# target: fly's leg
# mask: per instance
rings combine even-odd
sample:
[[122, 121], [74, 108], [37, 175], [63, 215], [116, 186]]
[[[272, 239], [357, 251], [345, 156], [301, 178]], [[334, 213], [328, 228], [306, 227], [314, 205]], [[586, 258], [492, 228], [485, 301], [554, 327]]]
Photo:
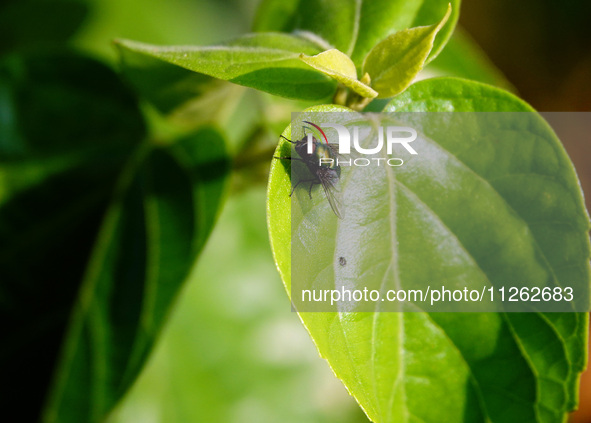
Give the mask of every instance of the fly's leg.
[[311, 191], [313, 186], [317, 183], [316, 180], [312, 180], [312, 182], [310, 184], [308, 192], [309, 194], [309, 199], [312, 199]]
[[282, 138], [289, 142], [293, 144], [296, 144], [296, 142], [295, 142], [291, 140], [290, 140], [284, 136], [282, 135], [280, 135], [280, 138]]
[[295, 157], [282, 157], [274, 156], [275, 159], [286, 160], [293, 160], [302, 161], [303, 163], [303, 159]]
[[298, 186], [302, 183], [311, 182], [311, 186], [313, 185], [313, 181], [315, 181], [315, 179], [307, 179], [305, 180], [299, 180], [292, 189], [290, 194], [289, 196], [291, 197], [297, 187]]
[[[299, 184], [307, 182], [311, 182], [309, 190], [309, 195], [311, 200], [311, 189], [314, 184], [315, 178], [311, 178], [313, 179], [299, 180], [293, 187], [291, 191], [289, 196], [292, 197], [293, 193]], [[294, 157], [286, 157], [274, 156], [275, 159], [285, 160], [289, 160], [293, 161], [294, 160], [304, 162], [304, 160], [300, 158]]]

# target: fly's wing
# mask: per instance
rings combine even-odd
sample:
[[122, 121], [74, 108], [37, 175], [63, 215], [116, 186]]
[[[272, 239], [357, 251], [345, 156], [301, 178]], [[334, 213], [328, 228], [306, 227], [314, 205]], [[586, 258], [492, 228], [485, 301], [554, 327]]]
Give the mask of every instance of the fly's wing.
[[335, 143], [328, 143], [328, 145], [332, 153], [335, 157], [339, 157], [341, 156], [339, 152], [339, 144]]
[[324, 170], [318, 172], [318, 177], [326, 195], [326, 197], [333, 211], [338, 218], [343, 219], [343, 215], [341, 211], [341, 205], [339, 200], [335, 195], [335, 191], [338, 191], [337, 186], [339, 179], [338, 175], [332, 170]]

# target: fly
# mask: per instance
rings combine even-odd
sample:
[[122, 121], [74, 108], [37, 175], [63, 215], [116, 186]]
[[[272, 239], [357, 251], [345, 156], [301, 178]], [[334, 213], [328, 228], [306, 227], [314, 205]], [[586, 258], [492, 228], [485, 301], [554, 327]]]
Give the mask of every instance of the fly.
[[[303, 162], [313, 176], [313, 178], [300, 180], [293, 186], [290, 196], [291, 196], [299, 184], [309, 182], [310, 184], [308, 192], [311, 199], [311, 190], [313, 186], [318, 184], [322, 185], [327, 199], [333, 211], [338, 218], [343, 218], [340, 208], [340, 204], [334, 193], [337, 190], [336, 185], [340, 179], [341, 169], [337, 163], [338, 151], [338, 144], [322, 143], [312, 136], [312, 153], [308, 153], [307, 136], [298, 141], [292, 141], [281, 135], [285, 140], [293, 144], [296, 152], [300, 157], [274, 157], [278, 159], [295, 160]], [[331, 160], [326, 160], [321, 163], [321, 159], [333, 159]]]

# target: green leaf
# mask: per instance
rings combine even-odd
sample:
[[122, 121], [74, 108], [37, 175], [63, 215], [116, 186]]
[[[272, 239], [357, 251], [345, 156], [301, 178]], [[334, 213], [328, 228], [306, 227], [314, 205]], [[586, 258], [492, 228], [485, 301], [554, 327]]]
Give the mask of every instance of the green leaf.
[[[9, 56], [0, 62], [0, 316], [5, 326], [0, 343], [3, 376], [10, 380], [10, 391], [0, 399], [5, 414], [18, 416], [21, 421], [39, 421], [44, 403], [49, 405], [45, 421], [76, 422], [100, 421], [136, 378], [173, 299], [211, 228], [219, 206], [228, 166], [223, 137], [209, 127], [170, 146], [147, 149], [143, 146], [146, 128], [136, 100], [112, 70], [94, 60], [66, 53], [48, 55]], [[23, 408], [18, 399], [27, 397], [29, 406]], [[26, 371], [35, 377], [22, 377]], [[92, 254], [92, 265], [86, 268]]]
[[[540, 257], [544, 257], [543, 266], [560, 281], [578, 280], [588, 285], [590, 248], [587, 232], [590, 225], [573, 167], [557, 138], [540, 118], [532, 127], [521, 128], [518, 147], [512, 139], [487, 145], [479, 144], [484, 138], [440, 132], [435, 128], [422, 128], [432, 143], [428, 161], [415, 160], [396, 170], [396, 196], [383, 186], [372, 186], [372, 197], [357, 200], [356, 213], [365, 209], [370, 220], [377, 209], [397, 214], [390, 229], [368, 224], [364, 231], [373, 248], [349, 245], [346, 254], [373, 265], [363, 270], [380, 278], [379, 263], [390, 257], [404, 286], [424, 274], [437, 281], [451, 265], [460, 275], [476, 271], [492, 281], [505, 281], [530, 275]], [[552, 422], [563, 421], [577, 403], [577, 380], [585, 365], [588, 315], [579, 313], [355, 313], [300, 312], [300, 317], [320, 352], [373, 422], [381, 422]], [[292, 231], [322, 232], [315, 245], [307, 244], [316, 263], [338, 261], [340, 228], [321, 194], [315, 194], [312, 206], [321, 220], [300, 229], [301, 209], [291, 207], [291, 186], [289, 166], [276, 159], [272, 165], [268, 189], [268, 225], [274, 258], [288, 293], [291, 289], [291, 253]], [[492, 87], [458, 79], [442, 78], [418, 82], [388, 104], [387, 111], [475, 112], [479, 111], [534, 112], [527, 104], [508, 93]], [[494, 245], [499, 238], [516, 240], [518, 235], [521, 248]], [[288, 142], [280, 142], [276, 156], [289, 154]], [[305, 112], [336, 111], [328, 106], [319, 106]], [[548, 195], [555, 196], [550, 207], [544, 202]], [[491, 254], [491, 250], [500, 248], [508, 254]], [[360, 173], [354, 183], [367, 184]], [[313, 273], [314, 265], [297, 271]], [[344, 197], [347, 192], [347, 179], [342, 184]], [[291, 137], [291, 127], [282, 134]]]
[[351, 56], [356, 63], [361, 63], [370, 50], [378, 43], [390, 35], [400, 30], [422, 26], [430, 25], [439, 20], [445, 15], [450, 4], [452, 10], [447, 21], [438, 33], [433, 43], [433, 47], [426, 62], [433, 60], [443, 49], [454, 31], [460, 12], [460, 0], [448, 0], [408, 1], [401, 0], [391, 1], [385, 0], [381, 1], [363, 1], [362, 8], [359, 33], [355, 49]]
[[314, 56], [309, 56], [301, 53], [300, 59], [305, 63], [329, 76], [364, 97], [369, 98], [377, 97], [378, 93], [362, 82], [357, 79], [357, 73], [355, 65], [347, 55], [335, 49], [331, 49]]
[[[436, 79], [422, 81], [414, 85], [406, 92], [397, 97], [385, 111], [422, 111], [439, 110], [465, 112], [470, 111], [533, 111], [529, 106], [502, 90], [479, 84], [453, 78], [434, 78]], [[541, 320], [548, 321], [551, 328], [563, 340], [567, 361], [570, 367], [565, 385], [566, 409], [573, 410], [578, 403], [578, 383], [580, 375], [586, 365], [586, 357], [588, 329], [588, 316], [580, 313], [565, 314], [561, 313], [548, 313], [543, 315]], [[561, 228], [564, 233], [560, 240], [557, 238], [547, 242], [547, 247], [554, 251], [547, 256], [554, 257], [562, 257], [563, 248], [576, 243], [578, 231], [574, 229]], [[571, 219], [575, 219], [574, 215], [579, 213], [580, 227], [585, 227], [587, 219], [578, 189], [571, 188], [575, 193], [576, 203], [573, 207]], [[564, 173], [565, 183], [578, 185], [578, 181], [569, 161], [561, 147], [557, 153], [561, 160], [568, 164]], [[578, 252], [583, 257], [589, 255], [588, 237], [584, 236], [579, 242]], [[588, 265], [583, 262], [572, 272], [588, 279], [589, 275]], [[544, 234], [545, 227], [536, 227], [538, 237], [546, 240], [553, 231]], [[566, 274], [562, 279], [572, 277], [568, 275], [568, 269], [561, 269], [557, 274]], [[528, 208], [531, 213], [536, 208], [526, 203], [522, 208]], [[531, 190], [528, 183], [522, 190]], [[512, 185], [516, 182], [512, 180], [507, 185]], [[507, 314], [514, 318], [516, 314]]]
[[325, 99], [334, 93], [336, 85], [330, 78], [306, 66], [299, 58], [300, 54], [313, 55], [325, 50], [314, 41], [293, 35], [276, 33], [246, 35], [238, 39], [218, 46], [200, 47], [183, 46], [175, 47], [160, 47], [131, 41], [121, 40], [116, 43], [121, 50], [129, 50], [142, 54], [197, 72], [241, 85], [258, 89], [272, 94], [296, 99], [315, 100]]
[[440, 22], [430, 26], [414, 28], [400, 31], [388, 37], [375, 46], [366, 57], [363, 64], [363, 73], [367, 72], [371, 76], [372, 86], [379, 94], [379, 98], [386, 98], [395, 96], [408, 87], [422, 68], [432, 49], [435, 38], [450, 16], [451, 10], [451, 5]]
[[229, 167], [223, 139], [216, 130], [206, 127], [170, 146], [138, 153], [129, 163], [123, 174], [98, 236], [74, 309], [44, 417], [44, 422], [100, 422], [132, 384], [142, 367], [162, 327], [171, 305], [189, 273], [211, 230], [217, 216]]
[[226, 81], [222, 81], [206, 75], [194, 72], [135, 51], [120, 48], [120, 57], [122, 74], [141, 98], [153, 105], [159, 113], [165, 117], [167, 122], [184, 131], [191, 131], [204, 124], [220, 121], [241, 97], [244, 89]]
[[[113, 71], [97, 61], [68, 53], [6, 57], [0, 64], [0, 205], [0, 317], [6, 326], [1, 338], [2, 374], [10, 383], [10, 394], [3, 396], [0, 402], [7, 415], [16, 415], [23, 421], [37, 421], [48, 387], [73, 302], [78, 290], [87, 259], [115, 182], [122, 167], [145, 136], [144, 122], [135, 99]], [[18, 404], [17, 398], [28, 398], [27, 407]], [[34, 376], [34, 380], [22, 376], [25, 371]]]
[[182, 68], [129, 49], [120, 48], [121, 69], [123, 74], [133, 87], [136, 92], [155, 106], [157, 110], [166, 115], [173, 113], [184, 105], [198, 98], [206, 96], [209, 92], [214, 91], [221, 82], [216, 83], [214, 78]]
[[287, 0], [283, 1], [271, 0], [262, 0], [259, 3], [253, 22], [253, 32], [266, 32], [271, 31], [276, 32], [286, 30], [290, 26], [298, 7], [299, 0]]
[[[361, 411], [322, 362], [315, 359], [315, 352], [297, 318], [286, 311], [286, 297], [272, 260], [265, 220], [265, 190], [258, 186], [229, 197], [197, 267], [183, 291], [147, 365], [128, 394], [108, 419], [109, 423], [141, 422], [148, 403], [151, 414], [158, 416], [158, 421], [169, 423], [217, 422], [256, 423], [368, 423]], [[246, 397], [258, 406], [242, 408]], [[258, 298], [244, 297], [258, 288]], [[320, 386], [322, 401], [318, 402], [319, 392], [313, 386]], [[242, 294], [228, 296], [229, 292]], [[245, 278], [247, 274], [258, 277]], [[330, 396], [330, 403], [323, 401]]]
[[430, 0], [426, 1], [414, 0], [300, 0], [266, 0], [261, 3], [255, 20], [254, 31], [308, 31], [322, 38], [331, 46], [349, 55], [357, 66], [361, 65], [366, 55], [376, 44], [395, 32], [409, 28], [433, 24], [443, 16], [451, 2], [452, 10], [449, 20], [439, 32], [427, 61], [433, 60], [443, 48], [453, 31], [459, 16], [460, 0]]

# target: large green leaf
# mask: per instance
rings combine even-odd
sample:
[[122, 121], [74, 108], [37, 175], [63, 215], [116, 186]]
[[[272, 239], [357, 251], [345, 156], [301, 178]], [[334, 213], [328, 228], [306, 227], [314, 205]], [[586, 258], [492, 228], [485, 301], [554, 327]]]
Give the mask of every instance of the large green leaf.
[[[6, 414], [16, 416], [22, 421], [36, 421], [46, 394], [72, 304], [78, 290], [84, 267], [118, 173], [130, 155], [145, 136], [144, 123], [136, 101], [111, 70], [96, 61], [66, 53], [55, 53], [51, 55], [15, 56], [7, 57], [0, 64], [0, 207], [0, 314], [3, 324], [0, 352], [2, 359], [3, 395], [0, 401]], [[27, 397], [27, 407], [23, 407], [18, 401]]]
[[51, 392], [43, 418], [47, 422], [100, 422], [126, 391], [137, 376], [162, 326], [171, 304], [191, 269], [196, 257], [201, 250], [217, 216], [229, 163], [225, 152], [223, 139], [215, 129], [204, 128], [169, 147], [140, 152], [129, 163], [123, 174], [98, 236], [72, 316]]
[[[563, 169], [560, 180], [565, 188], [557, 186], [556, 190], [562, 195], [571, 192], [572, 200], [554, 200], [561, 203], [563, 213], [568, 224], [564, 225], [557, 224], [551, 210], [541, 207], [536, 208], [534, 201], [528, 196], [529, 201], [523, 201], [519, 191], [534, 193], [532, 186], [535, 182], [538, 191], [544, 193], [549, 184], [541, 171], [537, 181], [524, 179], [512, 195], [511, 194], [518, 181], [513, 178], [495, 180], [494, 188], [502, 192], [506, 190], [509, 204], [529, 221], [536, 219], [546, 219], [547, 225], [533, 224], [529, 229], [534, 232], [536, 240], [548, 250], [545, 255], [551, 263], [558, 280], [567, 281], [572, 278], [589, 280], [588, 260], [584, 258], [589, 256], [589, 243], [587, 235], [588, 219], [583, 203], [577, 178], [570, 162], [557, 140], [553, 154], [545, 159], [551, 163], [555, 157], [561, 162]], [[412, 89], [393, 100], [386, 111], [416, 111], [439, 110], [464, 112], [469, 111], [533, 111], [529, 106], [502, 90], [453, 78], [438, 78], [420, 82]], [[588, 316], [581, 314], [548, 313], [543, 315], [541, 321], [548, 321], [552, 328], [563, 340], [570, 368], [565, 390], [568, 401], [567, 409], [572, 409], [577, 404], [578, 378], [586, 363], [587, 336]], [[576, 265], [574, 256], [572, 265], [564, 265], [567, 260], [565, 248], [574, 245], [581, 258]], [[543, 215], [536, 214], [541, 210], [545, 210]], [[515, 314], [509, 314], [509, 318], [516, 318]]]
[[[523, 277], [540, 265], [561, 282], [576, 280], [589, 284], [589, 224], [578, 182], [570, 161], [552, 131], [541, 120], [532, 127], [521, 128], [523, 147], [535, 138], [535, 147], [517, 148], [513, 141], [469, 145], [465, 142], [479, 143], [486, 138], [442, 134], [434, 128], [423, 128], [432, 142], [427, 160], [413, 160], [389, 176], [396, 182], [394, 191], [372, 186], [373, 195], [354, 201], [356, 215], [365, 211], [370, 220], [379, 210], [396, 216], [388, 230], [373, 234], [371, 221], [363, 231], [372, 248], [347, 245], [347, 254], [359, 262], [366, 262], [380, 279], [384, 276], [378, 265], [390, 256], [401, 284], [409, 283], [425, 274], [435, 281], [452, 266], [460, 274], [483, 274], [488, 280], [506, 283], [512, 276]], [[319, 351], [371, 419], [376, 422], [562, 422], [577, 403], [577, 380], [585, 365], [588, 315], [577, 313], [390, 313], [377, 311], [368, 313], [299, 312]], [[396, 112], [432, 111], [449, 112], [534, 112], [528, 105], [500, 89], [459, 79], [443, 78], [418, 82], [391, 102], [386, 110]], [[291, 289], [291, 234], [302, 220], [299, 208], [292, 208], [289, 196], [291, 188], [289, 168], [277, 160], [272, 165], [268, 191], [268, 224], [275, 261], [289, 293]], [[313, 206], [320, 222], [305, 222], [307, 233], [322, 233], [311, 253], [315, 262], [338, 263], [341, 245], [336, 242], [346, 229], [335, 219], [322, 196], [316, 194]], [[307, 112], [336, 111], [325, 105]], [[363, 175], [357, 173], [355, 183], [364, 185]], [[279, 155], [285, 155], [286, 143], [279, 144]], [[314, 264], [297, 272], [314, 272]], [[504, 244], [499, 237], [521, 241]], [[343, 195], [347, 196], [347, 181], [343, 182]], [[291, 127], [282, 135], [291, 137]], [[540, 131], [532, 139], [530, 130]]]
[[349, 55], [359, 67], [367, 53], [378, 43], [389, 35], [401, 30], [419, 26], [431, 25], [439, 21], [451, 3], [452, 11], [450, 18], [435, 40], [429, 59], [434, 59], [444, 46], [453, 31], [459, 15], [460, 0], [430, 0], [426, 1], [412, 0], [334, 0], [330, 1], [310, 0], [268, 0], [261, 3], [254, 26], [255, 31], [294, 31], [299, 30], [308, 31], [322, 38], [332, 46]]
[[[8, 58], [0, 63], [0, 252], [0, 316], [4, 324], [0, 351], [4, 381], [1, 403], [7, 415], [18, 416], [19, 421], [38, 421], [44, 403], [48, 404], [44, 420], [61, 422], [100, 421], [137, 376], [174, 296], [181, 285], [211, 228], [218, 209], [228, 165], [222, 136], [208, 127], [167, 147], [142, 147], [147, 135], [137, 102], [112, 70], [93, 60], [65, 53], [59, 54]], [[21, 398], [27, 398], [28, 406], [23, 408]]]
[[313, 55], [323, 52], [324, 48], [313, 40], [293, 35], [277, 33], [264, 33], [247, 35], [219, 46], [199, 47], [182, 46], [176, 47], [161, 47], [125, 40], [118, 41], [119, 48], [148, 56], [197, 72], [241, 85], [254, 88], [277, 95], [296, 99], [315, 100], [326, 99], [335, 91], [336, 83], [327, 76], [311, 68], [298, 59], [300, 54]]

